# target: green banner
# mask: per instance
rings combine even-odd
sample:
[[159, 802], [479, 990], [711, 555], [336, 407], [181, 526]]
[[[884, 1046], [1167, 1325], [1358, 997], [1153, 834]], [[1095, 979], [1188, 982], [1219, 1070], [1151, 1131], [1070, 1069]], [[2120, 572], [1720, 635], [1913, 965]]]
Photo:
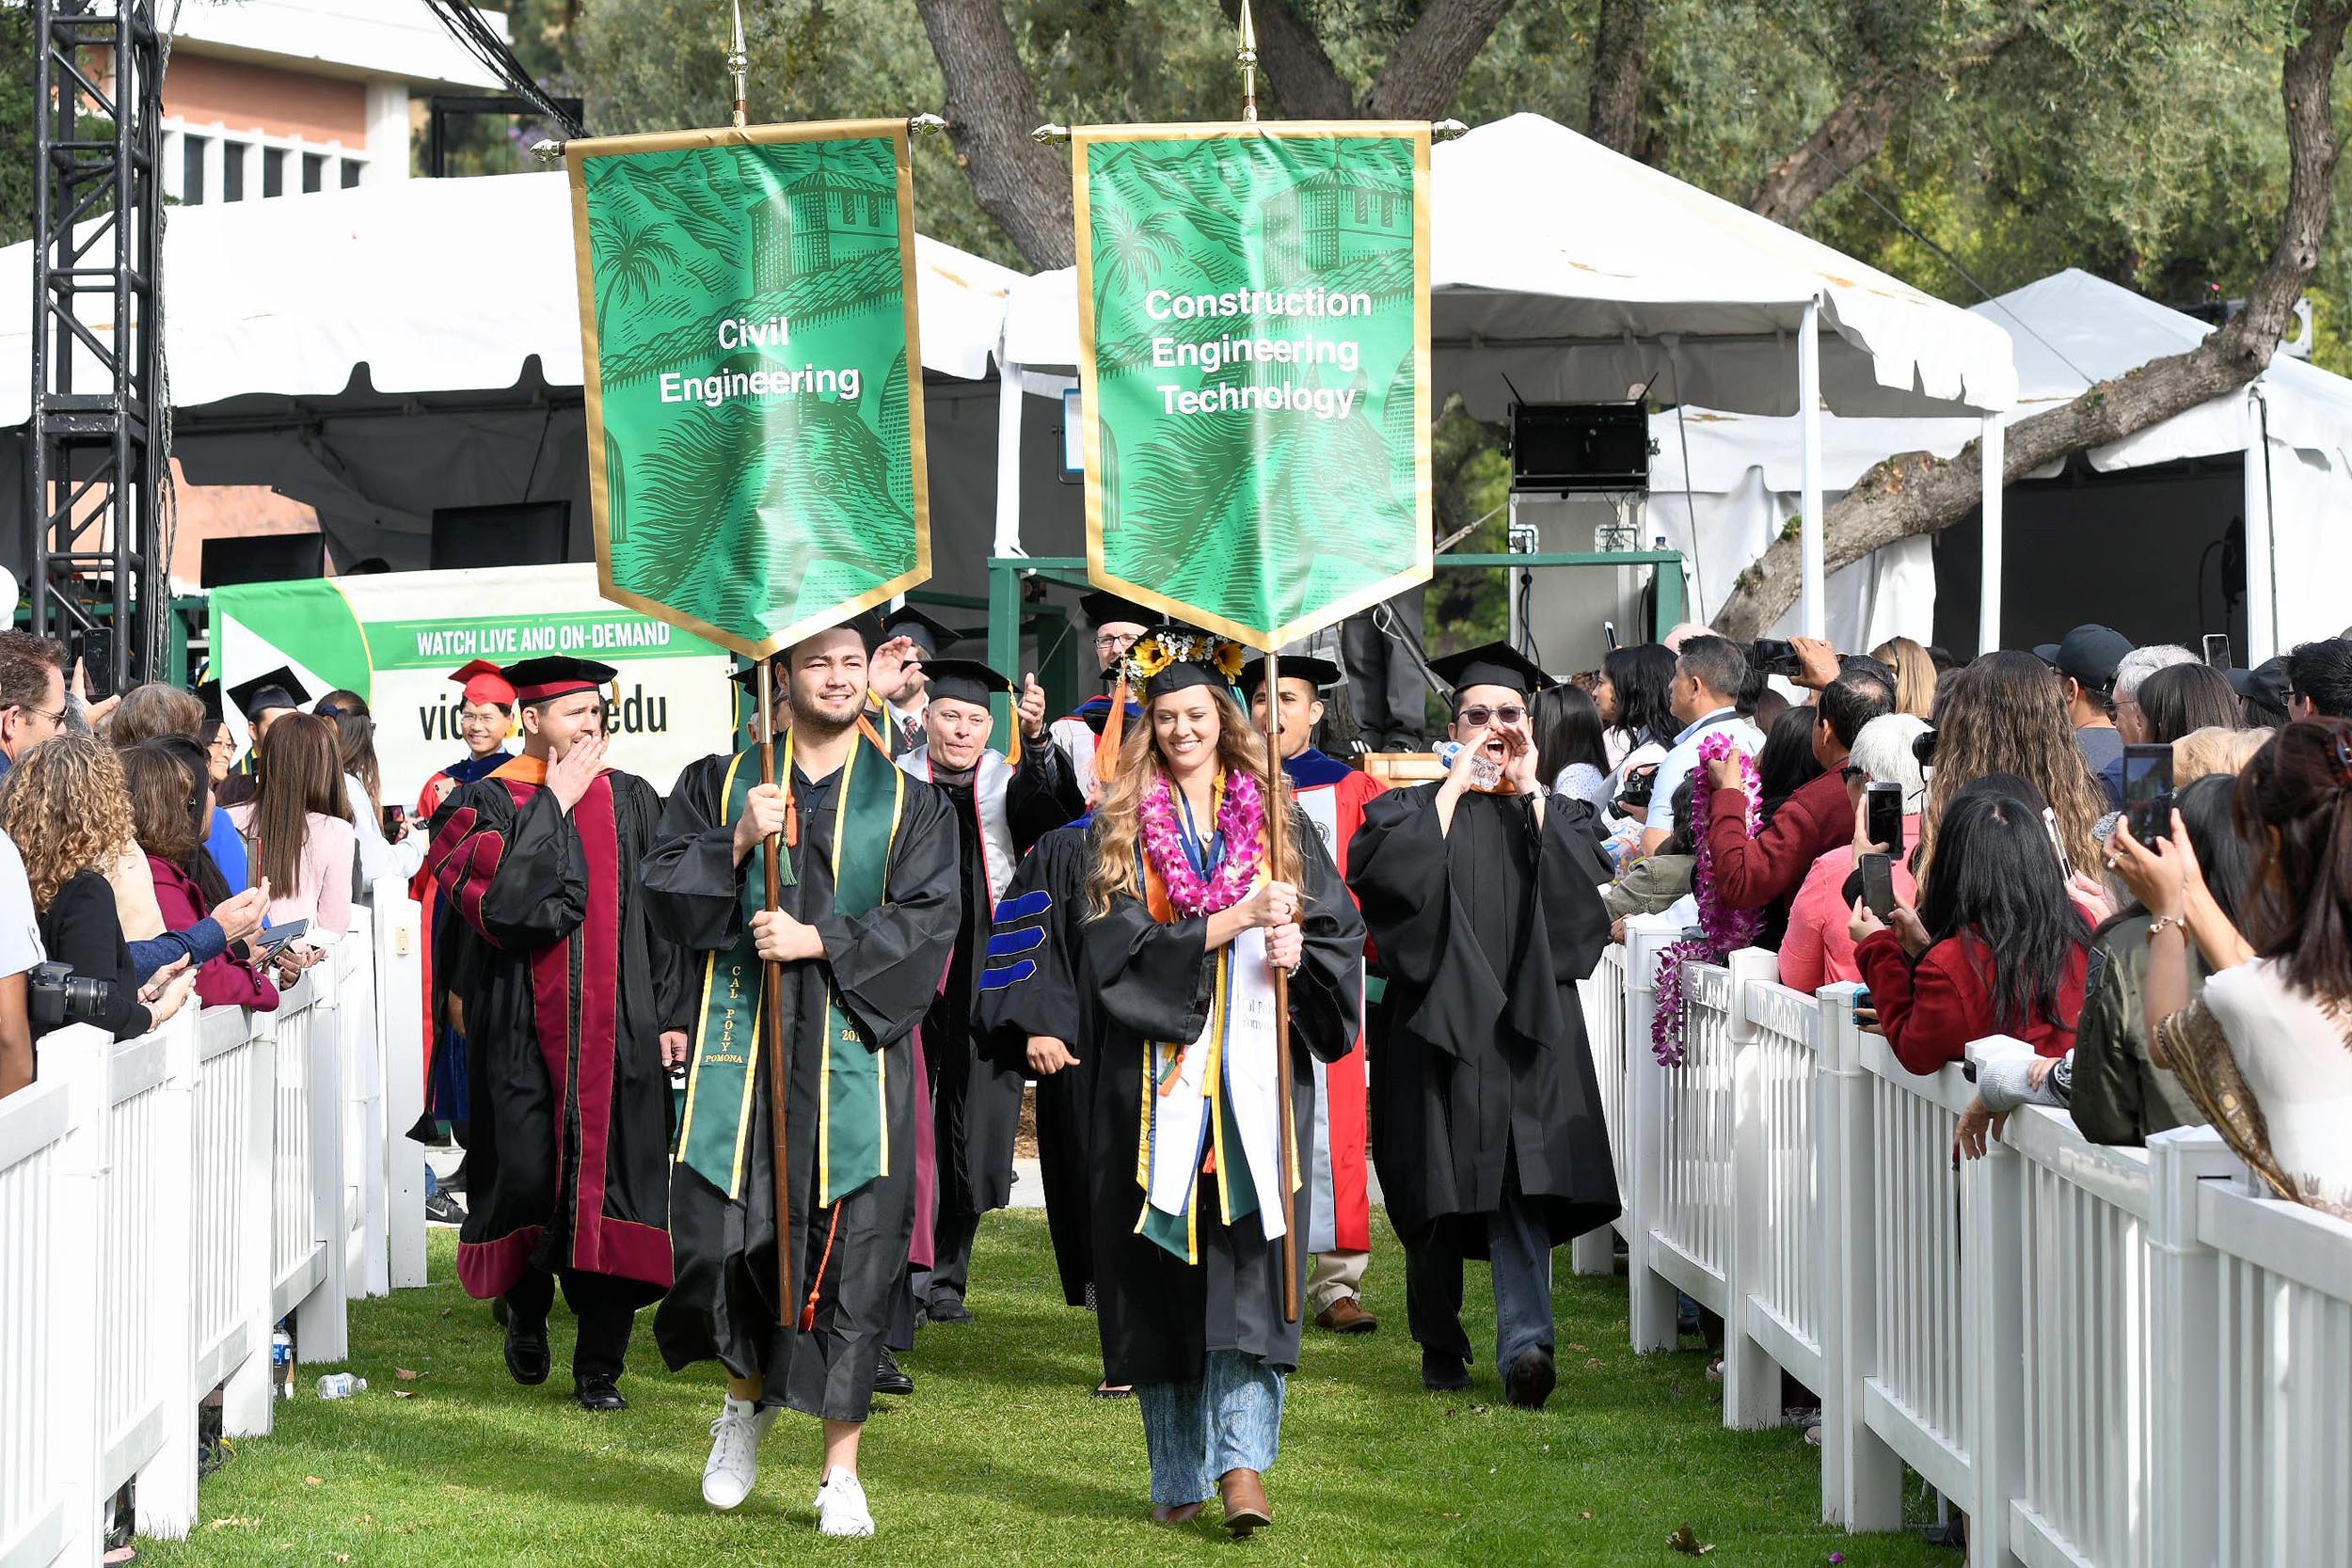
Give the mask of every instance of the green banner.
[[1428, 125], [1370, 122], [1077, 128], [1073, 133], [1089, 578], [1168, 613], [1261, 649], [1277, 647], [1427, 578], [1430, 569], [1427, 227]]
[[612, 138], [568, 143], [579, 265], [590, 463], [601, 585], [606, 595], [749, 657], [761, 657], [926, 579], [930, 567], [920, 367], [913, 278], [914, 233], [905, 121], [874, 120]]

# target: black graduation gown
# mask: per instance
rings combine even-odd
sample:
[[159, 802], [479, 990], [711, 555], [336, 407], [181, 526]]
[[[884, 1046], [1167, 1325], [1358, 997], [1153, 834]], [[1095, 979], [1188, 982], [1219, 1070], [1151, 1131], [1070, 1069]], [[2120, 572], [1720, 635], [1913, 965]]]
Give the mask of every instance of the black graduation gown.
[[[1005, 1064], [979, 1053], [975, 1010], [993, 915], [974, 781], [949, 782], [933, 772], [930, 783], [946, 797], [959, 830], [963, 911], [946, 984], [926, 1017], [923, 1038], [927, 1068], [932, 1080], [938, 1212], [971, 1216], [1006, 1207], [1010, 1201], [1014, 1149], [1026, 1075], [1025, 1057]], [[1049, 743], [1027, 747], [1006, 784], [1003, 810], [1016, 855], [1025, 855], [1041, 833], [1068, 823], [1085, 810], [1084, 798], [1066, 756]]]
[[[1551, 795], [1538, 843], [1527, 800], [1466, 792], [1457, 804], [1450, 834], [1439, 833], [1434, 781], [1372, 799], [1349, 851], [1349, 877], [1389, 982], [1370, 1044], [1375, 1158], [1392, 1222], [1409, 1243], [1454, 1216], [1485, 1215], [1500, 1208], [1506, 1159], [1515, 1161], [1520, 1187], [1557, 1244], [1598, 1227], [1621, 1211], [1576, 986], [1596, 966], [1611, 923], [1597, 886], [1608, 879], [1608, 863], [1593, 833], [1591, 807], [1565, 796]], [[1485, 1226], [1463, 1226], [1460, 1240], [1470, 1256], [1485, 1256]]]
[[[436, 816], [428, 865], [448, 910], [435, 958], [465, 1013], [470, 1112], [469, 1214], [459, 1233], [459, 1278], [474, 1297], [502, 1295], [532, 1267], [613, 1275], [639, 1285], [636, 1306], [651, 1300], [672, 1281], [671, 1247], [666, 1230], [672, 1100], [658, 1037], [687, 1018], [685, 954], [660, 932], [629, 870], [656, 843], [660, 799], [642, 778], [607, 770], [568, 815], [547, 789], [517, 777], [488, 776], [460, 787]], [[569, 1021], [564, 1033], [546, 1030], [547, 1020]]]
[[[1283, 1322], [1280, 1242], [1266, 1239], [1257, 1212], [1226, 1226], [1218, 1213], [1212, 1184], [1202, 1182], [1197, 1233], [1200, 1263], [1188, 1265], [1136, 1230], [1145, 1197], [1136, 1178], [1146, 1041], [1193, 1041], [1206, 1024], [1216, 965], [1205, 945], [1205, 918], [1156, 922], [1139, 899], [1121, 896], [1102, 917], [1084, 907], [1084, 964], [1097, 981], [1104, 1023], [1091, 1103], [1095, 1282], [1106, 1378], [1114, 1385], [1199, 1381], [1209, 1350], [1238, 1350], [1286, 1372], [1297, 1365], [1301, 1325]], [[1305, 951], [1290, 985], [1293, 1128], [1302, 1164], [1311, 1148], [1315, 1090], [1310, 1054], [1329, 1063], [1354, 1044], [1360, 1002], [1364, 925], [1311, 822], [1295, 812], [1291, 832], [1301, 852]], [[1305, 1196], [1311, 1187], [1300, 1190], [1296, 1281], [1302, 1304], [1310, 1255]]]
[[1073, 1064], [1035, 1083], [1036, 1133], [1049, 1230], [1067, 1305], [1083, 1307], [1092, 1278], [1092, 1091], [1099, 1058], [1100, 1015], [1090, 979], [1085, 977], [1081, 929], [1090, 862], [1088, 827], [1078, 824], [1046, 832], [1026, 855], [1006, 890], [993, 930], [1000, 937], [1038, 931], [1038, 945], [1009, 952], [987, 966], [974, 1017], [977, 1049], [997, 1072], [1019, 1076], [1026, 1072], [1026, 1042], [1031, 1036], [1057, 1038], [1071, 1049]]
[[[937, 990], [960, 916], [955, 833], [938, 790], [910, 779], [884, 880], [884, 903], [858, 918], [833, 913], [832, 836], [837, 773], [814, 784], [796, 770], [792, 780], [802, 840], [790, 852], [796, 883], [782, 890], [782, 907], [822, 932], [829, 959], [784, 965], [781, 994], [789, 1071], [787, 1117], [794, 1263], [789, 1300], [779, 1302], [767, 1053], [756, 1053], [742, 1199], [734, 1201], [685, 1164], [673, 1169], [670, 1212], [677, 1282], [655, 1319], [656, 1338], [671, 1369], [717, 1358], [736, 1376], [766, 1376], [766, 1400], [829, 1419], [863, 1420], [869, 1412], [873, 1373], [906, 1265], [914, 1220], [915, 1103], [912, 1030]], [[680, 942], [696, 953], [725, 951], [742, 932], [741, 878], [758, 860], [736, 863], [723, 793], [729, 756], [698, 760], [679, 776], [662, 820], [661, 841], [640, 867], [647, 902]], [[828, 974], [847, 1018], [886, 1059], [890, 1170], [828, 1210], [814, 1211], [818, 1090], [822, 1037]], [[816, 1328], [799, 1333], [800, 1312], [821, 1268]], [[893, 767], [877, 750], [859, 760], [861, 768]]]

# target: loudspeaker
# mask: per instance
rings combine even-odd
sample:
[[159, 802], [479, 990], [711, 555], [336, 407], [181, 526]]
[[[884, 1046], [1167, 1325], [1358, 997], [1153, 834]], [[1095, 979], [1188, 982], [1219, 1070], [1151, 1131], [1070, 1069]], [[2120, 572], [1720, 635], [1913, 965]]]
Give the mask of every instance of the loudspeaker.
[[435, 570], [465, 569], [562, 563], [568, 558], [568, 500], [560, 499], [434, 509], [429, 564]]
[[316, 579], [325, 576], [326, 556], [323, 533], [311, 532], [206, 538], [202, 541], [199, 572], [201, 587], [208, 589], [247, 583]]
[[1511, 412], [1510, 452], [1514, 490], [1550, 493], [1619, 492], [1648, 489], [1650, 445], [1645, 409], [1637, 402], [1580, 404], [1514, 405]]

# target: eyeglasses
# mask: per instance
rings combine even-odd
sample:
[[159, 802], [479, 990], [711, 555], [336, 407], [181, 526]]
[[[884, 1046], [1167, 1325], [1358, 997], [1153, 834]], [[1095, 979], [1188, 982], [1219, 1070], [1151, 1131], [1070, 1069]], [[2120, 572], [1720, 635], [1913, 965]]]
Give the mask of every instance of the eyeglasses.
[[66, 719], [66, 710], [62, 708], [54, 711], [25, 705], [20, 706], [19, 711], [28, 716], [42, 719], [54, 725], [62, 727]]
[[1094, 645], [1098, 651], [1124, 651], [1134, 645], [1140, 638], [1140, 634], [1099, 633], [1094, 640]]
[[1526, 709], [1517, 705], [1506, 705], [1491, 708], [1481, 705], [1465, 707], [1459, 715], [1461, 721], [1474, 726], [1485, 726], [1490, 719], [1507, 725], [1519, 724], [1526, 716]]

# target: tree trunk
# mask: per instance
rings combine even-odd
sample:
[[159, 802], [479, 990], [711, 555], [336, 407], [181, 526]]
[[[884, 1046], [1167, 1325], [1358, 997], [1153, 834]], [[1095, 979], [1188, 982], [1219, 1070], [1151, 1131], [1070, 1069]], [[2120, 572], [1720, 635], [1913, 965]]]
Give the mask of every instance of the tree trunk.
[[1643, 138], [1640, 109], [1646, 62], [1648, 0], [1601, 0], [1594, 46], [1586, 135], [1596, 141], [1626, 156], [1636, 156]]
[[[2332, 80], [2352, 12], [2352, 0], [2307, 0], [2301, 18], [2305, 36], [2285, 55], [2281, 81], [2290, 160], [2290, 187], [2277, 245], [2238, 315], [2188, 352], [2159, 358], [2089, 388], [2068, 404], [2017, 422], [2007, 432], [2003, 483], [2090, 447], [2109, 444], [2245, 386], [2266, 368], [2315, 267], [2332, 207], [2331, 182], [2341, 149], [2331, 113]], [[1920, 451], [1899, 454], [1874, 466], [1824, 516], [1825, 568], [1833, 571], [1902, 539], [1934, 532], [1967, 515], [1981, 499], [1981, 451], [1974, 441], [1948, 462]], [[1796, 601], [1801, 588], [1801, 544], [1789, 530], [1738, 578], [1733, 593], [1714, 619], [1715, 630], [1737, 641], [1757, 637]]]
[[946, 82], [949, 137], [981, 208], [1003, 228], [1030, 268], [1041, 271], [1068, 266], [1075, 262], [1073, 184], [1066, 150], [1036, 144], [1029, 135], [1042, 119], [1001, 0], [917, 0], [917, 6]]
[[1430, 0], [1413, 27], [1399, 41], [1376, 77], [1361, 109], [1362, 117], [1376, 119], [1434, 119], [1448, 111], [1459, 88], [1461, 79], [1505, 14], [1510, 10], [1515, 0]]

